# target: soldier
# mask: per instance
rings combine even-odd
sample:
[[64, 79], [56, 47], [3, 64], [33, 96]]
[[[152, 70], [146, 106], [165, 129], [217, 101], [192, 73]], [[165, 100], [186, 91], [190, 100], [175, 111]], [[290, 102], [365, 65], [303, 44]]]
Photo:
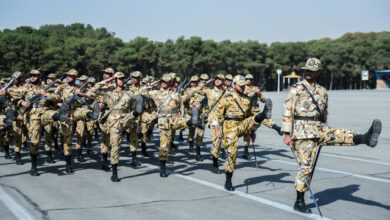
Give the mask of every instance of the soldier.
[[311, 213], [311, 210], [306, 207], [304, 199], [304, 194], [308, 189], [305, 180], [310, 184], [315, 167], [316, 162], [319, 155], [320, 147], [326, 145], [332, 145], [339, 146], [365, 144], [371, 147], [376, 147], [381, 129], [381, 122], [375, 119], [368, 131], [364, 134], [358, 134], [350, 130], [339, 128], [334, 128], [327, 125], [327, 120], [328, 96], [325, 88], [315, 82], [320, 74], [321, 66], [321, 62], [316, 58], [309, 58], [305, 66], [301, 68], [305, 71], [304, 80], [291, 87], [284, 105], [282, 129], [285, 135], [283, 140], [286, 145], [297, 151], [297, 158], [301, 167], [296, 176], [295, 183], [295, 188], [297, 192], [297, 198], [294, 205], [295, 210], [305, 213]]
[[[10, 138], [12, 131], [13, 118], [14, 112], [13, 114], [13, 109], [8, 106], [10, 95], [6, 90], [0, 90], [0, 108], [1, 106], [0, 113], [0, 142], [2, 149], [5, 153], [5, 159], [11, 159], [11, 157], [9, 153], [9, 148]], [[8, 83], [8, 80], [7, 82], [4, 83]]]
[[229, 90], [228, 91], [232, 92], [233, 91], [232, 84], [233, 78], [232, 74], [227, 74], [226, 76], [225, 74], [224, 84], [225, 88]]
[[[49, 110], [48, 106], [48, 102], [49, 98], [52, 98], [52, 95], [43, 90], [40, 78], [41, 74], [39, 70], [32, 70], [30, 73], [30, 84], [29, 84], [19, 92], [20, 96], [18, 102], [19, 109], [18, 113], [27, 116], [28, 125], [27, 127], [31, 143], [30, 150], [31, 162], [31, 166], [30, 175], [34, 176], [38, 176], [37, 167], [37, 156], [39, 152], [39, 147], [42, 133], [42, 129], [47, 125], [56, 121], [60, 120], [61, 116], [57, 111], [53, 110]], [[34, 103], [30, 102], [31, 98], [39, 94], [46, 96]]]
[[[82, 151], [85, 143], [86, 129], [86, 122], [88, 121], [82, 120], [78, 120], [76, 123], [76, 142], [77, 160], [80, 162], [84, 162], [86, 161], [83, 155], [82, 156]], [[89, 99], [88, 103], [84, 97], [85, 104], [84, 102], [81, 107], [82, 108], [92, 110], [93, 99]], [[87, 75], [83, 75], [78, 78], [79, 85], [76, 87], [81, 87], [88, 79]], [[85, 93], [87, 93], [88, 89], [88, 85], [86, 89], [85, 88]], [[93, 124], [94, 120], [88, 120]]]
[[[198, 88], [199, 78], [198, 76], [192, 76], [190, 80], [190, 88], [188, 88], [185, 92], [183, 101], [186, 107], [187, 105], [190, 110], [192, 107], [190, 102], [191, 98]], [[189, 143], [189, 151], [192, 152], [193, 152], [194, 140], [195, 135], [196, 127], [190, 126], [192, 127], [189, 127], [188, 141]], [[204, 97], [198, 97], [198, 102], [200, 102], [200, 99]]]
[[[92, 146], [92, 139], [94, 132], [95, 129], [97, 129], [97, 121], [95, 120], [91, 120], [86, 122], [86, 128], [85, 141], [87, 145], [87, 154], [89, 155], [93, 153]], [[89, 80], [87, 91], [88, 91], [94, 87], [96, 82], [96, 80], [94, 77], [90, 77]], [[88, 99], [87, 101], [89, 105], [91, 105], [93, 104], [95, 100], [93, 99]]]
[[[219, 103], [215, 115], [215, 120], [211, 122], [211, 124], [215, 130], [215, 134], [217, 138], [221, 138], [223, 135], [223, 143], [225, 147], [226, 156], [225, 167], [226, 174], [225, 189], [229, 191], [234, 191], [231, 179], [236, 166], [237, 151], [238, 145], [238, 138], [259, 125], [265, 119], [271, 118], [272, 103], [271, 99], [267, 99], [264, 109], [261, 113], [255, 112], [252, 106], [250, 98], [244, 94], [245, 85], [246, 85], [244, 76], [236, 75], [233, 80], [234, 84], [233, 91], [224, 96]], [[259, 89], [255, 92], [260, 93]]]
[[57, 90], [56, 94], [49, 98], [50, 101], [54, 101], [62, 103], [61, 106], [60, 111], [64, 116], [60, 120], [61, 122], [60, 127], [63, 135], [64, 141], [64, 153], [66, 160], [66, 167], [65, 171], [69, 174], [73, 172], [71, 164], [72, 144], [72, 140], [75, 129], [74, 129], [76, 121], [83, 120], [85, 121], [90, 120], [97, 120], [100, 110], [99, 105], [96, 103], [93, 107], [92, 111], [87, 108], [83, 108], [81, 100], [76, 100], [72, 103], [69, 102], [76, 93], [80, 97], [89, 98], [89, 95], [81, 91], [77, 88], [75, 84], [78, 73], [75, 69], [70, 69], [66, 74], [66, 79], [67, 85]]
[[[110, 109], [108, 117], [106, 121], [109, 128], [110, 144], [111, 149], [110, 160], [112, 167], [112, 173], [111, 180], [114, 182], [119, 182], [120, 180], [117, 173], [117, 165], [119, 161], [119, 154], [123, 131], [128, 127], [137, 127], [137, 122], [136, 121], [141, 112], [142, 112], [143, 104], [142, 96], [138, 95], [136, 99], [134, 93], [131, 91], [125, 91], [125, 75], [121, 72], [117, 72], [114, 76], [116, 80], [115, 82], [116, 88], [113, 92], [108, 92], [106, 98], [103, 103], [106, 103], [107, 107]], [[130, 146], [131, 149], [134, 149], [134, 146]], [[133, 111], [130, 114], [129, 111]]]
[[[256, 92], [256, 91], [259, 87], [253, 85], [253, 81], [254, 79], [253, 75], [249, 74], [245, 75], [245, 80], [247, 85], [245, 88], [244, 94], [245, 94], [250, 97], [257, 97], [257, 99], [253, 100], [254, 108], [259, 108], [257, 101], [263, 102], [264, 104], [266, 100], [263, 94], [261, 92], [259, 96], [255, 96]], [[244, 154], [243, 158], [249, 160], [249, 155], [248, 148], [252, 137], [253, 143], [256, 137], [256, 129], [253, 130], [244, 135], [244, 143], [243, 141], [244, 149]], [[266, 119], [261, 123], [268, 127], [273, 129], [277, 131], [280, 136], [284, 135], [281, 131], [281, 127], [276, 125], [276, 123], [271, 119]]]
[[154, 90], [149, 92], [150, 96], [155, 102], [157, 105], [158, 122], [158, 126], [160, 134], [160, 147], [159, 151], [160, 169], [160, 177], [167, 177], [166, 170], [166, 162], [171, 145], [173, 139], [174, 131], [178, 129], [184, 129], [189, 127], [193, 125], [192, 121], [180, 116], [181, 108], [183, 107], [181, 98], [179, 94], [176, 90], [172, 90], [169, 85], [172, 80], [171, 75], [165, 74], [160, 81], [153, 83], [152, 82], [152, 86], [161, 81], [161, 90]]

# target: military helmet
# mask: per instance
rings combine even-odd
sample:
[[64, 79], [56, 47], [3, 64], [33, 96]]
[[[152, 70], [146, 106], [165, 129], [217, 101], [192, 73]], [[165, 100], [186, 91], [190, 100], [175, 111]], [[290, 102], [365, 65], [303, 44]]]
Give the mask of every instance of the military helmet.
[[168, 83], [169, 82], [172, 80], [171, 76], [168, 74], [164, 74], [161, 80]]
[[39, 70], [35, 69], [34, 69], [30, 71], [29, 75], [40, 75], [41, 74]]
[[241, 86], [242, 86], [246, 85], [245, 78], [245, 77], [241, 75], [237, 75], [233, 78], [233, 82], [238, 85]]
[[225, 79], [232, 81], [233, 79], [233, 78], [232, 74], [227, 74], [225, 77]]
[[85, 81], [89, 78], [85, 75], [83, 75], [77, 79], [80, 81]]
[[51, 73], [46, 77], [49, 79], [53, 79], [53, 80], [57, 78], [56, 75], [57, 74]]
[[89, 79], [89, 83], [96, 83], [96, 79], [94, 77], [90, 77]]
[[17, 71], [13, 73], [12, 77], [16, 78], [21, 77], [22, 77], [23, 74], [21, 73], [23, 72]]
[[253, 80], [254, 79], [253, 75], [248, 73], [248, 74], [245, 75], [245, 79], [252, 79]]
[[200, 79], [205, 80], [209, 80], [209, 76], [205, 73], [204, 73], [200, 75]]
[[175, 78], [176, 82], [179, 82], [180, 84], [181, 78], [179, 77], [177, 77]]
[[223, 74], [219, 74], [214, 77], [222, 80], [225, 78]]
[[142, 78], [143, 76], [143, 74], [139, 71], [135, 71], [131, 73], [131, 76], [134, 77], [138, 77]]
[[77, 78], [78, 74], [78, 71], [74, 69], [69, 70], [66, 74], [66, 75], [72, 76], [76, 76]]
[[9, 78], [2, 78], [0, 82], [0, 83], [4, 84], [8, 82], [9, 80]]
[[115, 70], [114, 72], [113, 68], [109, 67], [103, 70], [104, 73], [112, 74], [115, 74]]
[[192, 76], [190, 80], [190, 82], [198, 82], [199, 81], [199, 77], [195, 75], [196, 76]]
[[114, 75], [114, 77], [119, 79], [120, 78], [125, 78], [125, 74], [121, 72], [116, 72]]
[[301, 69], [306, 70], [313, 71], [317, 71], [321, 69], [321, 63], [319, 59], [315, 58], [309, 58], [306, 63]]

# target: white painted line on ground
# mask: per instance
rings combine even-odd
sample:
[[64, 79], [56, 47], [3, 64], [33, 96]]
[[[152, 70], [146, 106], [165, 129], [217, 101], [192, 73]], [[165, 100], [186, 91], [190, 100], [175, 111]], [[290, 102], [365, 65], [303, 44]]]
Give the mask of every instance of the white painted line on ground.
[[[383, 165], [390, 166], [390, 163], [386, 162], [377, 161], [373, 160], [360, 158], [349, 156], [344, 156], [335, 154], [327, 153], [321, 153], [321, 155], [338, 158], [353, 160], [370, 163]], [[268, 147], [276, 148], [281, 149], [287, 149], [287, 146], [285, 147], [275, 145], [265, 144], [259, 144], [259, 146]]]
[[0, 186], [0, 199], [5, 206], [10, 210], [17, 219], [24, 220], [35, 220], [35, 217], [33, 216], [22, 206], [3, 189], [4, 188]]
[[[239, 191], [228, 191], [223, 188], [225, 187], [210, 182], [193, 177], [180, 174], [176, 173], [172, 173], [171, 175], [193, 182], [212, 188], [241, 197], [260, 203], [269, 206], [271, 206], [278, 209], [298, 215], [312, 219], [320, 220], [329, 220], [329, 218], [325, 217], [321, 217], [320, 215], [314, 214], [306, 214], [295, 211], [293, 208], [284, 204], [272, 201], [261, 197], [255, 196], [251, 194], [247, 194], [243, 192]], [[153, 169], [157, 169], [160, 167], [153, 165], [144, 163], [145, 166], [150, 168]]]
[[[371, 180], [379, 182], [388, 183], [390, 183], [390, 179], [379, 178], [377, 177], [373, 177], [365, 175], [356, 174], [344, 171], [337, 170], [331, 169], [326, 168], [316, 167], [316, 170], [319, 170], [331, 173], [335, 173], [340, 174], [357, 177], [359, 178]], [[285, 161], [276, 159], [272, 159], [268, 157], [263, 156], [259, 156], [259, 158], [262, 158], [266, 160], [267, 161], [271, 161], [279, 163], [287, 164], [297, 166], [296, 163], [292, 162]]]

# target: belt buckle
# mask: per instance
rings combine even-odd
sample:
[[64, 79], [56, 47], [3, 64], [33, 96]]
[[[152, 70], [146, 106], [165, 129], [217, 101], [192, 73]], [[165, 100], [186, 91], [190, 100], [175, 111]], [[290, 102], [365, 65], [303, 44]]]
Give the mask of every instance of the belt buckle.
[[314, 121], [319, 121], [319, 117], [318, 116], [314, 116]]

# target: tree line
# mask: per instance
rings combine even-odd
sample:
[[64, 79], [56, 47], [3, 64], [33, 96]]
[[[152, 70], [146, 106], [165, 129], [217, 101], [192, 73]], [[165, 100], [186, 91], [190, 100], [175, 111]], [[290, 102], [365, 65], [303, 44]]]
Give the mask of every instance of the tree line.
[[251, 73], [255, 78], [256, 84], [271, 76], [271, 79], [264, 89], [269, 90], [277, 90], [277, 69], [282, 69], [284, 75], [290, 74], [295, 68], [296, 74], [301, 74], [300, 68], [309, 57], [316, 57], [321, 60], [323, 67], [319, 83], [329, 89], [357, 89], [362, 88], [361, 77], [361, 70], [370, 70], [370, 79], [366, 87], [375, 88], [376, 79], [374, 73], [377, 69], [390, 69], [390, 32], [348, 33], [337, 39], [326, 38], [304, 42], [275, 42], [268, 45], [253, 40], [234, 42], [227, 40], [216, 42], [212, 40], [205, 40], [196, 36], [188, 38], [180, 37], [175, 40], [167, 40], [163, 42], [152, 41], [144, 37], [137, 37], [126, 42], [119, 38], [105, 28], [94, 28], [88, 24], [75, 23], [70, 25], [44, 25], [37, 29], [27, 26], [22, 26], [13, 30], [5, 29], [0, 32], [0, 76], [8, 76], [17, 70], [27, 73], [34, 68], [39, 68], [44, 75], [51, 73], [62, 74], [73, 67], [81, 73], [101, 79], [101, 70], [107, 67], [112, 67], [117, 71], [128, 73], [138, 70], [145, 74], [159, 77], [168, 72], [175, 72], [182, 77], [189, 77], [194, 74], [207, 73], [211, 75], [221, 74], [242, 74]]

